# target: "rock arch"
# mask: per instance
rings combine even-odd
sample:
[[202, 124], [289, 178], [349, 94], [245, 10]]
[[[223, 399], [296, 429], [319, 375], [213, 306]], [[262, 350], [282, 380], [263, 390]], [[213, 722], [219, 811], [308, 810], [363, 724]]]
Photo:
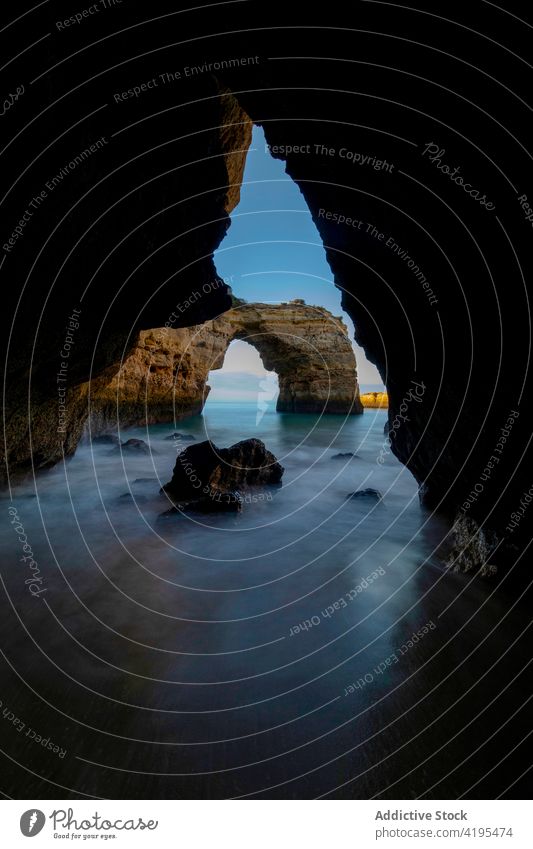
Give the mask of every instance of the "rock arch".
[[208, 377], [210, 371], [222, 368], [229, 345], [236, 340], [244, 340], [257, 349], [267, 370], [276, 372], [279, 379], [278, 411], [296, 413], [357, 414], [364, 412], [360, 401], [355, 357], [346, 326], [341, 317], [334, 316], [325, 308], [308, 305], [300, 299], [284, 304], [241, 303], [217, 318], [200, 325], [176, 329], [166, 327], [140, 332], [137, 342], [114, 377], [93, 382], [91, 398], [91, 431], [96, 432], [116, 424], [118, 417], [122, 426], [169, 421], [200, 413], [209, 394]]
[[279, 379], [278, 411], [299, 413], [312, 412], [354, 414], [363, 412], [359, 397], [355, 356], [342, 317], [335, 317], [325, 308], [307, 305], [304, 300], [298, 299], [285, 304], [243, 304], [223, 316], [222, 321], [229, 322], [233, 329], [230, 342], [236, 339], [247, 341], [257, 349], [267, 370], [276, 372]]

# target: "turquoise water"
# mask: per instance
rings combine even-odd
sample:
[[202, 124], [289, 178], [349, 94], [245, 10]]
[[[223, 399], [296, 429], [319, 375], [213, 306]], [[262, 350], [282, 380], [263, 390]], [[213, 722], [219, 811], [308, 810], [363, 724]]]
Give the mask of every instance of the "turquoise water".
[[[13, 499], [47, 591], [35, 599], [28, 591], [19, 545], [9, 525], [2, 538], [4, 598], [2, 636], [7, 658], [5, 693], [10, 693], [14, 711], [68, 750], [61, 760], [1, 726], [6, 751], [33, 771], [30, 775], [10, 761], [12, 786], [27, 798], [87, 795], [128, 798], [262, 796], [299, 798], [385, 795], [410, 798], [428, 791], [436, 798], [452, 798], [471, 785], [477, 769], [447, 778], [451, 763], [464, 758], [465, 739], [447, 742], [489, 699], [495, 683], [489, 678], [456, 709], [457, 695], [472, 685], [472, 667], [463, 665], [464, 656], [479, 645], [505, 609], [495, 597], [478, 617], [485, 590], [462, 577], [444, 574], [433, 553], [445, 530], [443, 524], [420, 510], [414, 478], [384, 448], [385, 411], [374, 410], [352, 417], [284, 415], [249, 404], [208, 404], [205, 414], [179, 423], [127, 430], [122, 438], [140, 437], [149, 443], [151, 454], [135, 456], [85, 441], [72, 459], [18, 488]], [[176, 430], [226, 446], [246, 437], [260, 437], [284, 466], [283, 486], [261, 501], [245, 504], [241, 515], [161, 516], [168, 506], [158, 488], [170, 479], [176, 453], [173, 442], [164, 438]], [[484, 643], [474, 669], [483, 669], [494, 660], [495, 640], [511, 641], [520, 618], [505, 621]], [[347, 493], [370, 487], [381, 491], [383, 500], [346, 499]], [[473, 747], [492, 720], [486, 716], [469, 737]], [[427, 771], [424, 763], [441, 743], [447, 747]], [[356, 458], [332, 459], [339, 452], [355, 452]], [[510, 676], [520, 656], [504, 668]]]

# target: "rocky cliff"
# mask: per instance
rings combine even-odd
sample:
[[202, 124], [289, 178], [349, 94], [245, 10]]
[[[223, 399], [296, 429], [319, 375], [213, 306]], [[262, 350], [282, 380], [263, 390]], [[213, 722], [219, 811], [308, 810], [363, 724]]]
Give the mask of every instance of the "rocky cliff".
[[116, 373], [110, 379], [105, 375], [93, 382], [91, 389], [91, 432], [99, 432], [120, 422], [122, 426], [176, 420], [201, 412], [210, 389], [207, 383], [209, 372], [222, 367], [228, 346], [237, 339], [246, 341], [257, 349], [267, 370], [277, 372], [279, 379], [278, 412], [355, 414], [362, 412], [358, 388], [355, 358], [345, 323], [326, 309], [305, 304], [302, 300], [278, 305], [256, 303], [239, 305], [215, 319], [193, 327], [179, 328], [164, 327], [140, 332], [136, 343]]

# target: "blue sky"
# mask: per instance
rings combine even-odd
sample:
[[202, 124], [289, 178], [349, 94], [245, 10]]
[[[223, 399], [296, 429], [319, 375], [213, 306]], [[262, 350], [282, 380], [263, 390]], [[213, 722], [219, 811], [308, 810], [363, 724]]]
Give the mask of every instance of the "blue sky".
[[[283, 162], [272, 157], [266, 149], [262, 128], [254, 127], [252, 142], [247, 157], [240, 202], [231, 215], [232, 223], [225, 238], [215, 253], [215, 263], [219, 274], [229, 282], [235, 295], [250, 301], [277, 303], [303, 297], [308, 304], [324, 306], [334, 314], [343, 316], [353, 341], [353, 323], [340, 307], [341, 293], [334, 286], [322, 243], [304, 199], [295, 183], [285, 174]], [[259, 378], [264, 378], [266, 372], [255, 349], [243, 342], [234, 342], [230, 347], [222, 370], [210, 373], [209, 383], [212, 388], [210, 400], [248, 400], [256, 396]], [[362, 350], [354, 344], [360, 384], [382, 384], [376, 368], [367, 361]]]

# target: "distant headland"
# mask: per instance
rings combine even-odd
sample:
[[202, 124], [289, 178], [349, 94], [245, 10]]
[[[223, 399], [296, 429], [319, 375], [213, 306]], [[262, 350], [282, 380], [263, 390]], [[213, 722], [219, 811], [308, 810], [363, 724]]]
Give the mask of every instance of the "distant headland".
[[363, 407], [374, 408], [381, 408], [388, 409], [388, 392], [369, 392], [367, 393], [363, 393], [359, 396]]

